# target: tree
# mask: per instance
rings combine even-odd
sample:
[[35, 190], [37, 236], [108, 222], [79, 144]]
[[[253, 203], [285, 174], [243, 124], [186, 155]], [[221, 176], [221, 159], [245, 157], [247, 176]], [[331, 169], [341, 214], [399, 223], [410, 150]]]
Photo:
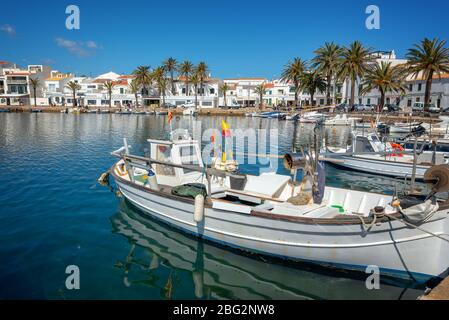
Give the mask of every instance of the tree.
[[112, 106], [112, 93], [114, 86], [115, 88], [115, 84], [114, 82], [109, 80], [104, 83], [104, 87], [106, 90], [108, 95], [109, 107], [111, 110]]
[[137, 109], [139, 105], [138, 102], [138, 94], [140, 90], [140, 87], [136, 79], [133, 79], [130, 84], [129, 87], [130, 92], [133, 94], [134, 94], [135, 98], [136, 107]]
[[424, 102], [426, 112], [430, 106], [432, 82], [435, 75], [441, 76], [442, 73], [449, 73], [449, 49], [445, 47], [446, 41], [440, 40], [436, 38], [432, 40], [425, 38], [419, 45], [415, 44], [413, 48], [409, 49], [406, 58], [409, 60], [406, 67], [409, 74], [414, 76], [416, 80], [421, 73], [426, 82], [425, 97]]
[[37, 89], [41, 84], [39, 78], [34, 78], [30, 77], [29, 80], [29, 85], [32, 87], [33, 91], [34, 102], [34, 106], [37, 107]]
[[325, 45], [315, 51], [315, 57], [312, 62], [313, 62], [313, 67], [315, 68], [326, 77], [327, 84], [326, 97], [326, 105], [331, 105], [331, 91], [332, 81], [335, 77], [334, 89], [336, 87], [337, 81], [335, 76], [338, 71], [340, 56], [342, 52], [341, 48], [336, 44], [332, 42], [328, 44], [326, 41]]
[[219, 88], [219, 90], [223, 93], [224, 101], [224, 106], [227, 107], [227, 92], [230, 88], [230, 87], [227, 83], [223, 83]]
[[266, 93], [265, 84], [263, 83], [255, 87], [255, 93], [258, 94], [259, 98], [259, 107], [260, 109], [263, 105], [263, 97]]
[[311, 105], [314, 106], [314, 96], [317, 91], [317, 90], [325, 92], [324, 91], [326, 88], [326, 83], [324, 79], [320, 73], [316, 70], [312, 70], [308, 72], [307, 72], [301, 77], [301, 81], [300, 88], [302, 91], [306, 91], [310, 94], [311, 100]]
[[71, 81], [66, 84], [66, 87], [72, 91], [73, 99], [73, 107], [77, 107], [76, 91], [77, 91], [81, 89], [81, 86], [77, 83], [73, 81]]
[[306, 69], [306, 63], [299, 58], [294, 58], [294, 60], [286, 64], [283, 71], [281, 75], [281, 81], [288, 82], [293, 82], [294, 86], [295, 94], [295, 106], [299, 105], [298, 97], [298, 93], [300, 88], [300, 80], [304, 73]]
[[375, 64], [371, 66], [365, 76], [364, 82], [362, 84], [363, 89], [360, 93], [365, 94], [375, 89], [380, 90], [381, 98], [379, 107], [381, 111], [385, 104], [385, 99], [386, 93], [391, 92], [398, 92], [405, 93], [404, 78], [402, 71], [400, 67], [392, 67], [391, 62], [381, 62], [381, 64]]
[[174, 74], [178, 69], [178, 64], [175, 58], [170, 57], [165, 61], [163, 62], [163, 66], [166, 72], [167, 72], [170, 74], [170, 78], [171, 90], [173, 95], [176, 95], [176, 92], [174, 84]]
[[196, 73], [199, 78], [200, 83], [201, 95], [204, 96], [204, 83], [208, 76], [208, 67], [205, 62], [200, 62], [196, 68]]
[[342, 49], [339, 68], [338, 77], [340, 79], [349, 79], [351, 82], [351, 88], [350, 107], [354, 107], [355, 97], [355, 90], [356, 82], [358, 78], [362, 78], [367, 71], [371, 62], [375, 61], [371, 53], [371, 49], [365, 47], [358, 41], [354, 41], [356, 42], [351, 43], [349, 47], [345, 47]]
[[158, 92], [160, 96], [162, 96], [163, 101], [162, 106], [165, 106], [165, 98], [167, 86], [168, 85], [167, 80], [165, 76], [165, 71], [164, 67], [159, 67], [154, 70], [152, 77], [155, 82], [158, 89]]
[[196, 72], [195, 72], [191, 75], [190, 79], [190, 83], [191, 82], [194, 88], [195, 100], [195, 109], [199, 108], [198, 107], [198, 86], [200, 83], [201, 82], [199, 74]]
[[179, 69], [180, 73], [184, 78], [185, 76], [185, 84], [186, 96], [189, 96], [190, 92], [189, 91], [189, 80], [192, 73], [194, 69], [194, 65], [189, 61], [184, 61], [181, 65]]
[[149, 66], [140, 66], [135, 70], [133, 71], [133, 75], [136, 75], [135, 79], [140, 86], [141, 86], [143, 90], [143, 94], [147, 94], [147, 89], [151, 84], [153, 79], [152, 78], [152, 74]]

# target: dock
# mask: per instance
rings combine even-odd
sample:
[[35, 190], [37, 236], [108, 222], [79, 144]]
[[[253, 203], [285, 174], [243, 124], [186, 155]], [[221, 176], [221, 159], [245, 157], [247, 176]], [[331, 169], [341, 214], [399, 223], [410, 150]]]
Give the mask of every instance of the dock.
[[436, 287], [427, 294], [422, 296], [417, 299], [421, 300], [449, 300], [449, 276], [448, 276]]

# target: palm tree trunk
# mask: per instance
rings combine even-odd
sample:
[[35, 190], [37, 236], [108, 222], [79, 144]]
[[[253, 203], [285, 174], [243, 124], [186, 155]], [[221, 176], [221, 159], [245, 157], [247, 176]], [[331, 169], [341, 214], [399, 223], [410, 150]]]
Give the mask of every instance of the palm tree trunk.
[[201, 92], [201, 96], [204, 96], [203, 84], [203, 80], [201, 80], [200, 85]]
[[34, 106], [37, 107], [36, 96], [36, 88], [33, 88], [34, 98]]
[[112, 107], [112, 102], [111, 93], [109, 93], [109, 109], [113, 108]]
[[327, 87], [326, 100], [326, 104], [328, 107], [331, 103], [330, 104], [331, 94], [330, 89], [331, 85], [332, 75], [330, 72], [327, 76]]
[[186, 85], [186, 96], [189, 96], [189, 82], [187, 79], [185, 83]]
[[176, 95], [175, 91], [174, 80], [174, 75], [172, 70], [171, 72], [171, 83], [172, 95]]
[[297, 81], [296, 80], [294, 84], [295, 86], [295, 107], [298, 107], [298, 95], [299, 85]]
[[72, 105], [73, 107], [77, 107], [76, 94], [75, 90], [74, 92], [73, 90], [73, 101]]
[[354, 106], [355, 102], [355, 80], [353, 79], [351, 79], [351, 91], [350, 102], [349, 106], [352, 108]]
[[227, 107], [227, 100], [226, 93], [224, 90], [224, 106]]
[[136, 104], [136, 108], [138, 108], [138, 95], [136, 92], [135, 96]]
[[313, 91], [310, 92], [311, 100], [311, 105], [313, 108], [314, 104], [314, 96], [315, 92]]
[[385, 92], [382, 90], [380, 90], [381, 96], [380, 104], [379, 108], [379, 112], [382, 112], [383, 108], [385, 104]]
[[197, 109], [197, 88], [195, 85], [194, 89], [195, 87], [195, 109]]
[[431, 91], [433, 76], [434, 71], [430, 71], [426, 81], [425, 99], [424, 102], [424, 111], [428, 112], [430, 105], [431, 95]]

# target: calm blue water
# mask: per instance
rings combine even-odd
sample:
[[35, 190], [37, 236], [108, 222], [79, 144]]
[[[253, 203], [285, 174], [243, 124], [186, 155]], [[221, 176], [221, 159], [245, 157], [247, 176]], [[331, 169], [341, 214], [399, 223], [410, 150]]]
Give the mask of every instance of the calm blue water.
[[[380, 290], [368, 291], [363, 281], [348, 273], [337, 273], [315, 267], [274, 263], [262, 257], [242, 255], [189, 237], [158, 222], [142, 218], [141, 214], [115, 195], [114, 190], [96, 184], [97, 177], [112, 165], [115, 159], [109, 153], [122, 145], [122, 138], [126, 137], [136, 153], [145, 153], [147, 138], [165, 139], [170, 129], [164, 117], [136, 115], [124, 116], [117, 115], [18, 114], [0, 114], [0, 299], [215, 299], [219, 298], [234, 299], [343, 299], [352, 298], [413, 299], [422, 293], [421, 288], [413, 289], [413, 284], [383, 283]], [[297, 148], [310, 142], [312, 127], [274, 120], [242, 118], [226, 118], [233, 128], [277, 128], [279, 132], [279, 144], [274, 148], [280, 153], [291, 151], [293, 142]], [[363, 190], [392, 192], [394, 180], [342, 171], [329, 167], [327, 171], [329, 184]], [[81, 275], [80, 290], [67, 290], [65, 286], [65, 270], [68, 265], [78, 265]], [[349, 132], [329, 130], [325, 136], [334, 144], [346, 145]], [[219, 127], [220, 118], [200, 117], [202, 130]], [[188, 118], [173, 119], [173, 127], [190, 128], [194, 126]], [[257, 168], [253, 166], [243, 166], [242, 171], [255, 172]], [[278, 172], [284, 172], [280, 166]]]

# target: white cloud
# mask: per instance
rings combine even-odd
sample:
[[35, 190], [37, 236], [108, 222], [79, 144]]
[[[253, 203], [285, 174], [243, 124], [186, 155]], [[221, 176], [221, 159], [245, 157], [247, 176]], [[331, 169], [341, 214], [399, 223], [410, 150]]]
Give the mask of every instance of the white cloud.
[[101, 48], [96, 42], [90, 40], [86, 42], [80, 41], [75, 41], [62, 38], [56, 38], [56, 44], [60, 47], [64, 48], [70, 52], [71, 53], [80, 57], [83, 57], [91, 55], [94, 51], [95, 50]]
[[8, 24], [7, 24], [0, 26], [0, 30], [6, 33], [10, 36], [14, 36], [16, 35], [16, 31], [14, 27]]

